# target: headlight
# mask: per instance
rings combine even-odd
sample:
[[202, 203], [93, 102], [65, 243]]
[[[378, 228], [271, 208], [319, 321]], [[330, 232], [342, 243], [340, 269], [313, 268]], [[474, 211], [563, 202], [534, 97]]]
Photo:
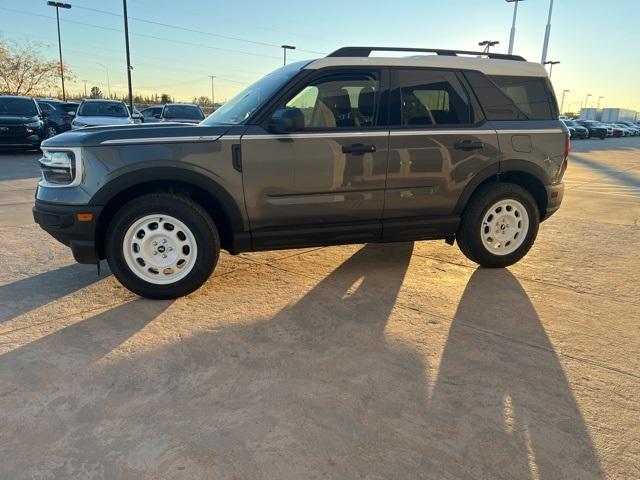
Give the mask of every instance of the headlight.
[[82, 163], [80, 155], [80, 149], [49, 149], [43, 148], [43, 157], [39, 160], [42, 173], [42, 185], [51, 187], [70, 186], [74, 186], [80, 183], [82, 176], [81, 172], [82, 168]]
[[25, 124], [25, 127], [33, 129], [38, 128], [42, 125], [41, 124], [39, 121], [35, 121], [30, 123]]

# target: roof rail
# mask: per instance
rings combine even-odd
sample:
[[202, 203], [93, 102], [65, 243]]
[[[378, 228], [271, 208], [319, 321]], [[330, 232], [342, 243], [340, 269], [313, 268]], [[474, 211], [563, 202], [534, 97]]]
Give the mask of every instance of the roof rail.
[[365, 47], [350, 46], [343, 47], [329, 54], [328, 57], [369, 57], [373, 51], [402, 52], [417, 52], [436, 53], [437, 55], [452, 56], [456, 56], [459, 54], [485, 56], [492, 59], [510, 60], [519, 61], [526, 61], [523, 57], [516, 55], [512, 55], [497, 53], [493, 53], [473, 51], [455, 50], [435, 49], [415, 48], [393, 47]]

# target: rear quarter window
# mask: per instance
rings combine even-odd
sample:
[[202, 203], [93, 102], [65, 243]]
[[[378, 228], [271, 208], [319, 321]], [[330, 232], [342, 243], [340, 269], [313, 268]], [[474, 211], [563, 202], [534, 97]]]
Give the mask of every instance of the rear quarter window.
[[543, 77], [505, 76], [500, 75], [486, 76], [478, 72], [466, 72], [465, 74], [480, 102], [488, 120], [550, 120], [558, 118], [558, 111], [550, 85], [547, 79]]

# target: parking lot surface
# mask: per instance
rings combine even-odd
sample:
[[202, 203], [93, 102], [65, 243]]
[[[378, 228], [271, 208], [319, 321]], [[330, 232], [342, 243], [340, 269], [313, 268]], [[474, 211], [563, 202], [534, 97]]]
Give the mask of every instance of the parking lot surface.
[[0, 477], [10, 479], [161, 479], [557, 479], [631, 479], [640, 477], [640, 138], [574, 141], [563, 208], [542, 226], [537, 242], [525, 260], [506, 270], [481, 270], [443, 242], [363, 245], [222, 256], [215, 274], [196, 294], [174, 301], [143, 301], [120, 286], [104, 267], [99, 277], [94, 267], [74, 264], [69, 251], [35, 226], [30, 213], [38, 173], [34, 154], [0, 153], [0, 396]]

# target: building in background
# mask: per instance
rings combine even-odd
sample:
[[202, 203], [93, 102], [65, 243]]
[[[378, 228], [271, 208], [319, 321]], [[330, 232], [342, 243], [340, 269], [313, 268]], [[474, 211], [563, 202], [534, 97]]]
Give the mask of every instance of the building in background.
[[581, 108], [580, 120], [595, 120], [607, 123], [613, 123], [623, 121], [629, 121], [636, 122], [640, 121], [640, 112], [628, 109], [620, 108], [606, 108], [602, 109], [594, 108]]

